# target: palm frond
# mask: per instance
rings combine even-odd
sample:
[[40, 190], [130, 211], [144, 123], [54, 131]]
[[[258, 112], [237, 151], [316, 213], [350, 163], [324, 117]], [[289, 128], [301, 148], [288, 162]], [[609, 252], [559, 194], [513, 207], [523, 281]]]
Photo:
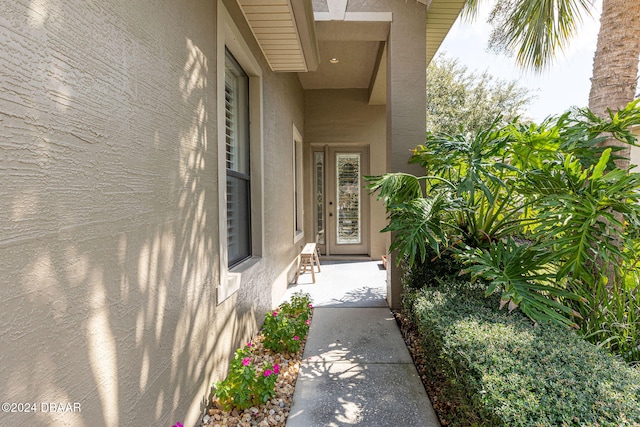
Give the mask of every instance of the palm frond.
[[593, 1], [587, 0], [521, 0], [510, 2], [510, 8], [504, 8], [508, 14], [505, 18], [504, 25], [498, 31], [497, 43], [516, 53], [516, 60], [521, 66], [538, 71], [545, 69], [558, 52], [564, 49], [568, 43], [577, 33], [583, 16], [590, 13], [594, 6]]

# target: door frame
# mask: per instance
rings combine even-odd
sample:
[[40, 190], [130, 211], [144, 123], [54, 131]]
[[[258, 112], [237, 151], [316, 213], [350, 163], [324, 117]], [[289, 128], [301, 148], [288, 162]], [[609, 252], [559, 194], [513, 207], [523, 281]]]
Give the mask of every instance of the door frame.
[[[312, 234], [322, 254], [327, 255], [370, 255], [371, 248], [370, 231], [370, 204], [369, 195], [365, 188], [364, 176], [369, 174], [370, 166], [370, 144], [328, 143], [311, 143], [309, 156], [311, 168], [310, 180], [312, 207]], [[360, 204], [361, 244], [338, 244], [336, 239], [337, 229], [335, 178], [336, 171], [335, 166], [335, 156], [339, 153], [361, 153], [360, 186]], [[324, 243], [318, 243], [318, 215], [316, 203], [317, 180], [315, 158], [316, 153], [324, 153], [324, 163], [322, 189], [324, 189], [323, 206]]]

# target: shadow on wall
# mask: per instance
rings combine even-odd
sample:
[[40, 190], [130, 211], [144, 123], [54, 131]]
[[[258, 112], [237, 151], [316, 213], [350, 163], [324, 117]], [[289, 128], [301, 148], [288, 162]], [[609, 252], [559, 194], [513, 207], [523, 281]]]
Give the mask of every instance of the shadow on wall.
[[[215, 26], [215, 5], [205, 5], [163, 4], [168, 21], [148, 19], [161, 13], [150, 9], [123, 10], [107, 2], [52, 2], [45, 8], [14, 3], [0, 20], [0, 37], [9, 41], [0, 59], [10, 70], [0, 70], [0, 159], [1, 187], [0, 278], [0, 325], [0, 401], [37, 404], [37, 414], [0, 413], [0, 425], [49, 425], [72, 426], [167, 425], [192, 422], [208, 393], [212, 373], [226, 369], [229, 354], [255, 327], [255, 309], [232, 300], [225, 311], [214, 304], [219, 268], [217, 237], [217, 166], [215, 120], [215, 53], [211, 31]], [[203, 28], [191, 38], [166, 30], [165, 25], [176, 25], [178, 30]], [[80, 404], [81, 411], [49, 411], [56, 404]]]

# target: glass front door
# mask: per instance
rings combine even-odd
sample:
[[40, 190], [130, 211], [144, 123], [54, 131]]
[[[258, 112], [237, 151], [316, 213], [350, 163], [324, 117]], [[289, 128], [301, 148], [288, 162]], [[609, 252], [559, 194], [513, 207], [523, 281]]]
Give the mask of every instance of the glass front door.
[[361, 230], [362, 226], [361, 215], [361, 185], [360, 181], [361, 161], [361, 153], [335, 153], [335, 183], [336, 204], [335, 208], [336, 244], [340, 245], [361, 243]]
[[369, 196], [363, 187], [364, 183], [362, 177], [367, 174], [368, 164], [368, 147], [357, 148], [325, 147], [320, 151], [316, 150], [313, 154], [314, 166], [314, 189], [315, 195], [314, 222], [316, 241], [320, 246], [323, 253], [331, 255], [362, 254], [368, 254], [369, 250], [368, 228], [369, 206], [368, 200]]

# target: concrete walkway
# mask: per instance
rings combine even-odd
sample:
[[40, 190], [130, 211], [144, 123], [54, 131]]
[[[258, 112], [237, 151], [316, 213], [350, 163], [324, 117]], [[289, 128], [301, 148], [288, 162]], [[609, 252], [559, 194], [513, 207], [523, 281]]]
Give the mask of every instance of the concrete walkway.
[[386, 271], [382, 270], [380, 262], [325, 262], [321, 261], [322, 273], [316, 273], [316, 284], [311, 284], [310, 272], [301, 276], [298, 285], [291, 285], [284, 298], [288, 299], [291, 293], [302, 290], [313, 297], [315, 310], [293, 399], [293, 406], [287, 422], [287, 427], [365, 426], [370, 427], [403, 426], [440, 427], [437, 417], [433, 410], [399, 330], [385, 300], [386, 288]]

